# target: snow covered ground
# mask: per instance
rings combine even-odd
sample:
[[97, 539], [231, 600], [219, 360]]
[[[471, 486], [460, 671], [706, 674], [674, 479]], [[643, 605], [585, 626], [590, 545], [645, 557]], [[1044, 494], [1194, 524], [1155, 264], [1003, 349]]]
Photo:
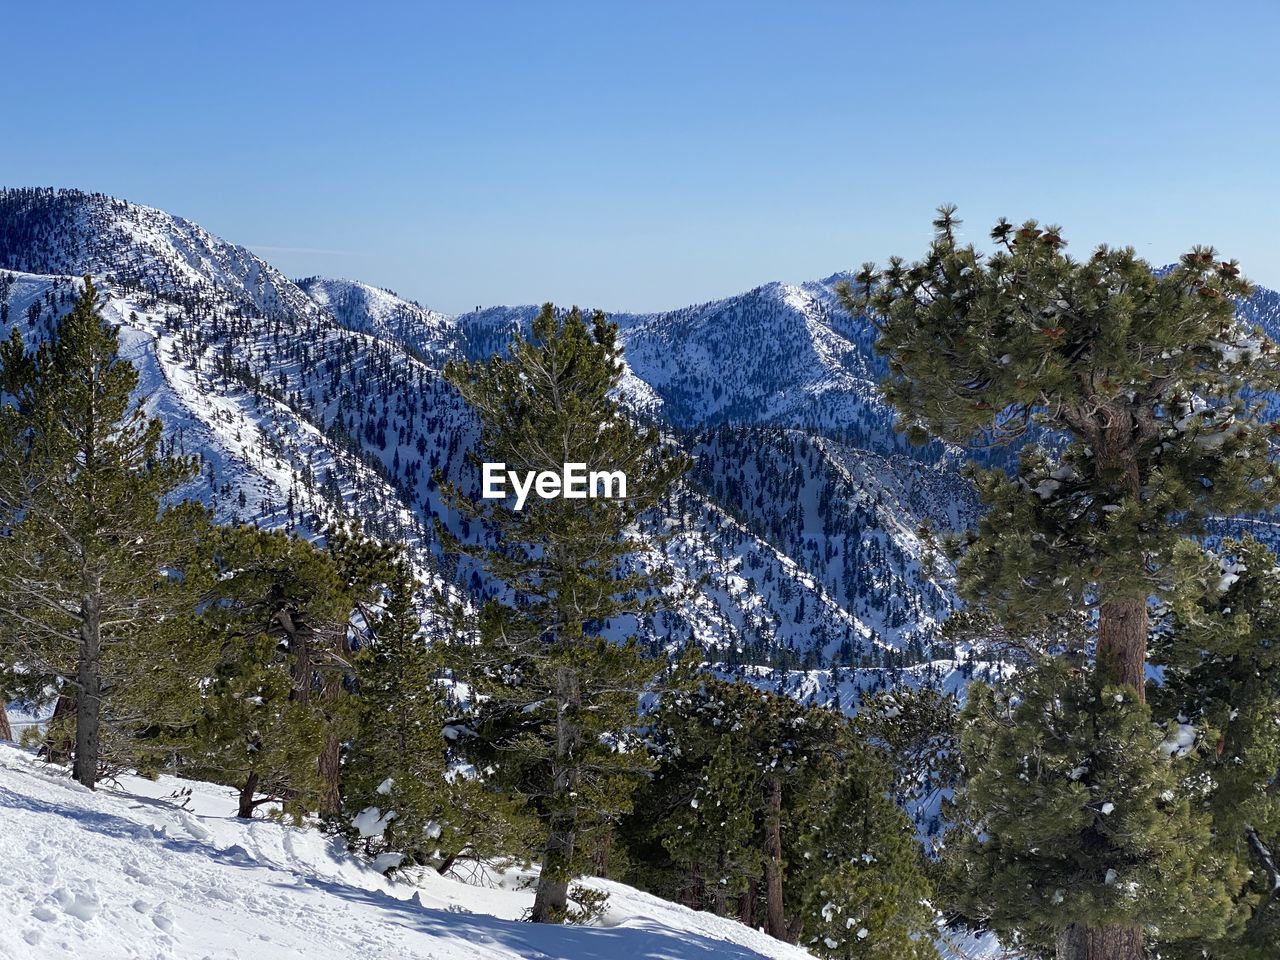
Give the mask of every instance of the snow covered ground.
[[234, 820], [231, 790], [165, 776], [155, 782], [127, 776], [92, 793], [69, 780], [65, 770], [42, 765], [28, 752], [0, 743], [0, 958], [7, 960], [277, 960], [392, 960], [503, 960], [509, 958], [728, 960], [797, 960], [811, 955], [734, 922], [690, 910], [607, 880], [589, 883], [611, 894], [606, 914], [597, 927], [552, 927], [516, 922], [533, 901], [520, 876], [497, 877], [490, 888], [428, 875], [417, 885], [390, 882], [347, 854], [340, 843], [315, 830], [262, 821]]

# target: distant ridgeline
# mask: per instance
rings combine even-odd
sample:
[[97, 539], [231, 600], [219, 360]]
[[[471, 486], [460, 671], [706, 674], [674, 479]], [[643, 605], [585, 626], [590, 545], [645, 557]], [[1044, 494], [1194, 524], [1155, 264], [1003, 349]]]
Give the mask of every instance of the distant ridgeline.
[[[697, 584], [677, 609], [635, 622], [605, 623], [609, 635], [637, 633], [656, 653], [696, 642], [728, 670], [750, 663], [774, 669], [752, 674], [807, 699], [851, 707], [860, 690], [892, 686], [908, 666], [914, 682], [956, 686], [981, 665], [981, 654], [942, 647], [936, 631], [956, 603], [920, 535], [921, 527], [943, 530], [966, 526], [977, 513], [976, 499], [959, 471], [965, 455], [936, 443], [916, 450], [906, 444], [876, 386], [886, 369], [873, 352], [874, 329], [841, 309], [834, 291], [839, 274], [807, 284], [767, 284], [738, 296], [658, 314], [616, 314], [625, 351], [624, 396], [634, 410], [665, 425], [695, 460], [688, 484], [662, 516], [649, 517], [651, 528], [677, 531], [643, 561], [671, 569], [677, 586]], [[194, 489], [224, 521], [246, 521], [314, 536], [336, 518], [356, 516], [370, 533], [407, 542], [420, 575], [481, 599], [499, 589], [472, 568], [443, 559], [432, 521], [473, 543], [484, 534], [443, 506], [436, 474], [479, 493], [480, 475], [464, 458], [478, 440], [475, 417], [440, 374], [449, 358], [480, 358], [502, 350], [537, 312], [532, 306], [488, 308], [453, 318], [360, 282], [319, 278], [292, 281], [250, 251], [217, 238], [188, 220], [99, 194], [49, 189], [0, 189], [0, 321], [34, 339], [48, 334], [88, 272], [100, 281], [106, 313], [122, 325], [122, 340], [174, 448], [200, 455], [201, 475]], [[1280, 335], [1280, 294], [1263, 290], [1242, 306], [1242, 316]], [[1269, 520], [1244, 518], [1262, 539], [1280, 540]], [[836, 669], [801, 680], [785, 671]]]

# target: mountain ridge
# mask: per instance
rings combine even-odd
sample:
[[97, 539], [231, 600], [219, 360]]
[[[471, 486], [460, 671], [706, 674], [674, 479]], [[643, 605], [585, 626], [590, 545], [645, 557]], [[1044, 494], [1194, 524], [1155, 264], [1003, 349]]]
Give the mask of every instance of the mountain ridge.
[[[437, 519], [463, 538], [482, 535], [445, 509], [435, 485], [436, 470], [466, 485], [462, 453], [476, 442], [475, 418], [439, 374], [444, 360], [498, 350], [531, 318], [534, 308], [498, 308], [453, 319], [367, 284], [314, 277], [295, 283], [242, 247], [226, 243], [190, 221], [99, 194], [49, 190], [0, 191], [0, 269], [11, 277], [4, 286], [5, 323], [34, 338], [49, 334], [84, 272], [96, 276], [112, 319], [128, 330], [134, 349], [148, 354], [146, 384], [175, 441], [193, 446], [203, 462], [198, 492], [220, 519], [286, 527], [314, 537], [335, 520], [356, 515], [372, 533], [406, 541], [423, 576], [481, 598], [492, 587], [441, 554], [432, 525]], [[777, 516], [787, 509], [760, 489], [751, 503], [717, 499], [695, 482], [679, 497], [678, 513], [653, 521], [680, 530], [663, 554], [642, 560], [672, 567], [680, 584], [706, 580], [682, 607], [644, 624], [610, 624], [612, 632], [637, 631], [658, 649], [699, 641], [713, 658], [819, 666], [841, 659], [849, 664], [898, 662], [934, 628], [951, 601], [921, 580], [915, 561], [920, 547], [896, 525], [858, 515], [884, 547], [866, 560], [867, 581], [902, 594], [910, 611], [932, 611], [924, 619], [886, 621], [872, 601], [858, 605], [823, 549], [784, 544]], [[711, 375], [690, 369], [661, 345], [680, 339], [687, 353], [739, 347], [716, 337], [716, 314], [694, 307], [668, 314], [624, 316], [624, 398], [636, 409], [667, 424], [689, 444], [743, 412], [741, 429], [760, 429], [759, 442], [779, 445], [779, 472], [797, 448], [773, 428], [806, 431], [813, 422], [838, 434], [832, 398], [875, 409], [870, 380], [838, 369], [855, 348], [845, 340], [788, 404], [769, 401], [813, 363], [814, 352], [733, 381], [716, 415], [698, 420], [687, 400]], [[836, 336], [818, 314], [827, 292], [774, 284], [715, 304], [766, 335], [771, 322], [829, 341]], [[821, 523], [823, 544], [845, 536], [856, 510], [843, 517], [833, 498]], [[735, 465], [724, 461], [709, 474], [735, 484]], [[805, 462], [833, 480], [832, 456]], [[874, 432], [893, 435], [887, 411]], [[671, 415], [670, 404], [684, 403], [685, 416]], [[736, 363], [728, 352], [707, 362]]]

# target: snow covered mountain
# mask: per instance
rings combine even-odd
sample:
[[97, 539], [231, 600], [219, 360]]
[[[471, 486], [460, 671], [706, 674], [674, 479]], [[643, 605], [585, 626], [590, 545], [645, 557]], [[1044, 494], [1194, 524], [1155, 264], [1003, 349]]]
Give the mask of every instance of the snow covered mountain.
[[[40, 337], [69, 306], [80, 276], [92, 273], [144, 379], [141, 387], [177, 445], [203, 459], [198, 494], [225, 520], [247, 520], [314, 533], [338, 516], [358, 515], [371, 532], [407, 541], [423, 573], [483, 595], [490, 585], [441, 558], [430, 521], [436, 517], [464, 538], [480, 535], [443, 508], [432, 476], [437, 469], [467, 485], [463, 454], [475, 440], [476, 422], [439, 372], [450, 356], [488, 356], [533, 316], [534, 308], [496, 308], [453, 319], [365, 284], [313, 278], [294, 283], [246, 249], [220, 240], [189, 221], [109, 197], [64, 190], [0, 191], [0, 321]], [[790, 666], [897, 662], [923, 653], [922, 642], [952, 601], [919, 566], [918, 522], [951, 525], [972, 516], [972, 500], [945, 458], [933, 465], [903, 455], [876, 390], [870, 331], [834, 305], [833, 279], [801, 288], [770, 285], [729, 300], [666, 314], [616, 317], [624, 330], [627, 401], [679, 431], [700, 465], [676, 515], [656, 522], [679, 533], [649, 562], [670, 566], [681, 583], [701, 582], [690, 601], [640, 628], [656, 648], [698, 640], [726, 660], [767, 660]], [[797, 476], [805, 492], [805, 525], [795, 528]], [[769, 454], [745, 468], [745, 448]]]
[[[620, 327], [628, 365], [635, 376], [650, 388], [668, 422], [685, 430], [720, 425], [793, 427], [848, 441], [858, 447], [884, 453], [909, 451], [892, 427], [893, 418], [876, 385], [887, 369], [873, 351], [874, 329], [863, 320], [850, 317], [839, 304], [834, 288], [846, 275], [840, 274], [799, 286], [773, 283], [718, 301], [655, 314], [610, 314]], [[514, 330], [526, 325], [536, 311], [527, 307], [485, 309], [458, 318], [473, 356], [485, 356], [500, 348]]]
[[[449, 357], [489, 357], [532, 320], [536, 307], [493, 307], [452, 318], [364, 283], [311, 277], [294, 283], [246, 249], [217, 238], [187, 219], [101, 195], [51, 189], [0, 189], [0, 325], [40, 338], [72, 303], [81, 275], [92, 274], [142, 376], [141, 389], [176, 447], [201, 456], [201, 477], [189, 493], [208, 501], [220, 518], [317, 533], [336, 518], [356, 516], [372, 533], [405, 541], [422, 575], [480, 597], [494, 586], [441, 556], [432, 525], [436, 518], [464, 539], [482, 536], [444, 508], [433, 476], [438, 469], [456, 483], [477, 486], [462, 456], [476, 442], [476, 420], [440, 374]], [[802, 285], [768, 284], [734, 297], [663, 313], [617, 315], [625, 350], [624, 399], [667, 426], [696, 459], [689, 485], [671, 514], [653, 521], [674, 536], [644, 563], [666, 566], [680, 585], [697, 585], [689, 600], [638, 628], [655, 650], [697, 641], [724, 663], [768, 663], [787, 669], [901, 666], [954, 655], [929, 645], [955, 601], [936, 570], [922, 568], [921, 525], [943, 530], [968, 524], [978, 508], [958, 470], [961, 454], [938, 445], [908, 450], [875, 385], [884, 368], [871, 349], [875, 331], [843, 310], [834, 293], [837, 275]], [[1241, 308], [1244, 317], [1280, 336], [1280, 294], [1262, 290]], [[1280, 541], [1271, 518], [1245, 518], [1252, 531]], [[637, 627], [623, 621], [608, 626], [617, 634]]]
[[463, 353], [463, 341], [457, 325], [451, 317], [431, 310], [415, 302], [402, 299], [393, 292], [355, 281], [311, 277], [297, 281], [298, 287], [347, 329], [372, 335], [380, 339], [403, 344], [413, 349], [428, 365], [438, 368], [448, 359]]

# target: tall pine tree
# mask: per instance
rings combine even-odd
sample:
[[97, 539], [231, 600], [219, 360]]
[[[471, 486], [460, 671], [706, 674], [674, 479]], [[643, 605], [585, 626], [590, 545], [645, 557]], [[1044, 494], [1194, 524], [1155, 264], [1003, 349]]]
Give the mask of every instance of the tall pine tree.
[[[193, 474], [194, 462], [165, 452], [160, 424], [132, 399], [139, 374], [121, 352], [117, 329], [100, 314], [94, 283], [86, 277], [81, 295], [50, 339], [28, 351], [16, 331], [0, 350], [0, 387], [10, 399], [0, 409], [0, 617], [4, 621], [5, 661], [56, 682], [61, 690], [62, 717], [73, 717], [73, 773], [78, 782], [94, 788], [104, 767], [104, 738], [136, 728], [142, 721], [117, 708], [145, 674], [170, 665], [182, 671], [183, 656], [148, 656], [151, 641], [171, 639], [153, 626], [190, 601], [180, 571], [204, 516], [199, 507], [167, 503]], [[180, 643], [168, 652], [185, 653]]]
[[[369, 854], [393, 854], [383, 864], [398, 867], [424, 863], [441, 845], [441, 834], [450, 808], [447, 793], [443, 728], [445, 711], [443, 695], [434, 675], [436, 669], [422, 634], [422, 621], [414, 601], [414, 584], [406, 565], [396, 567], [386, 602], [355, 657], [357, 688], [357, 719], [352, 744], [343, 767], [344, 799], [353, 827]], [[380, 825], [375, 833], [370, 824]]]
[[450, 364], [445, 374], [481, 417], [483, 457], [518, 472], [562, 471], [567, 463], [585, 464], [588, 471], [622, 471], [627, 479], [625, 496], [545, 499], [532, 495], [519, 511], [510, 502], [470, 500], [454, 487], [446, 490], [450, 501], [464, 516], [481, 520], [496, 542], [493, 549], [471, 548], [445, 537], [453, 548], [471, 556], [510, 591], [505, 606], [490, 609], [480, 625], [477, 644], [466, 652], [466, 679], [486, 696], [481, 733], [519, 776], [524, 793], [533, 796], [547, 829], [532, 920], [561, 923], [566, 917], [570, 881], [584, 868], [580, 840], [585, 828], [614, 820], [625, 810], [633, 783], [647, 765], [633, 734], [639, 693], [657, 676], [659, 664], [646, 660], [634, 640], [614, 644], [600, 635], [606, 623], [649, 612], [662, 603], [666, 580], [635, 560], [646, 546], [632, 536], [638, 518], [660, 502], [686, 467], [685, 459], [663, 444], [656, 430], [636, 425], [615, 399], [622, 372], [615, 326], [597, 312], [589, 320], [575, 308], [562, 317], [548, 303], [533, 322], [529, 336], [517, 336], [506, 354], [482, 363]]
[[[1172, 777], [1149, 734], [1145, 701], [1150, 599], [1175, 592], [1174, 553], [1213, 514], [1261, 509], [1276, 503], [1278, 471], [1270, 455], [1271, 427], [1260, 423], [1246, 391], [1277, 384], [1275, 349], [1261, 333], [1236, 323], [1235, 302], [1250, 290], [1234, 262], [1222, 261], [1209, 248], [1195, 248], [1168, 271], [1155, 271], [1129, 248], [1099, 248], [1083, 261], [1068, 256], [1059, 228], [1001, 221], [990, 234], [999, 249], [989, 257], [958, 241], [954, 208], [943, 207], [935, 224], [936, 238], [922, 261], [868, 265], [841, 291], [846, 306], [872, 318], [891, 372], [885, 387], [912, 436], [999, 443], [1030, 436], [1013, 476], [997, 469], [975, 473], [987, 511], [962, 551], [957, 570], [964, 597], [1015, 635], [1044, 632], [1046, 624], [1089, 608], [1095, 615], [1091, 677], [1075, 683], [1055, 669], [1027, 674], [1027, 695], [1066, 696], [1081, 723], [1067, 752], [1102, 759], [1098, 781], [1061, 782], [1056, 765], [1020, 766], [1030, 755], [1062, 756], [1054, 725], [1027, 708], [996, 711], [1003, 733], [981, 722], [982, 694], [970, 712], [972, 745], [983, 744], [965, 759], [971, 770], [1004, 757], [1003, 778], [1032, 777], [1033, 788], [1023, 797], [1021, 837], [1002, 836], [984, 803], [1009, 796], [979, 784], [969, 797], [986, 839], [971, 850], [970, 867], [991, 882], [1030, 885], [1008, 922], [1052, 933], [1061, 960], [1135, 960], [1143, 956], [1144, 932], [1158, 928], [1162, 939], [1203, 932], [1195, 909], [1173, 917], [1163, 897], [1131, 896], [1132, 886], [1201, 851], [1206, 815], [1176, 798], [1167, 809], [1153, 788]], [[1028, 869], [1027, 857], [1061, 839], [1064, 821], [1076, 825], [1089, 841], [1073, 852], [1082, 894], [1057, 896], [1060, 876]], [[1227, 865], [1203, 886], [1207, 910], [1217, 904], [1234, 870]], [[1110, 803], [1142, 828], [1133, 834], [1118, 833], [1099, 806]], [[1165, 828], [1182, 830], [1182, 853], [1153, 827], [1163, 817]], [[1046, 844], [1031, 838], [1039, 826]]]
[[203, 719], [187, 752], [199, 776], [236, 786], [241, 792], [238, 815], [248, 818], [261, 803], [280, 800], [294, 815], [313, 810], [333, 821], [341, 814], [341, 749], [356, 723], [356, 707], [348, 691], [354, 675], [350, 642], [352, 615], [363, 608], [365, 619], [372, 619], [371, 605], [391, 575], [389, 548], [365, 538], [331, 530], [324, 547], [278, 531], [263, 531], [247, 526], [223, 529], [212, 552], [216, 576], [203, 599], [202, 623], [217, 653], [216, 683], [204, 692]]

